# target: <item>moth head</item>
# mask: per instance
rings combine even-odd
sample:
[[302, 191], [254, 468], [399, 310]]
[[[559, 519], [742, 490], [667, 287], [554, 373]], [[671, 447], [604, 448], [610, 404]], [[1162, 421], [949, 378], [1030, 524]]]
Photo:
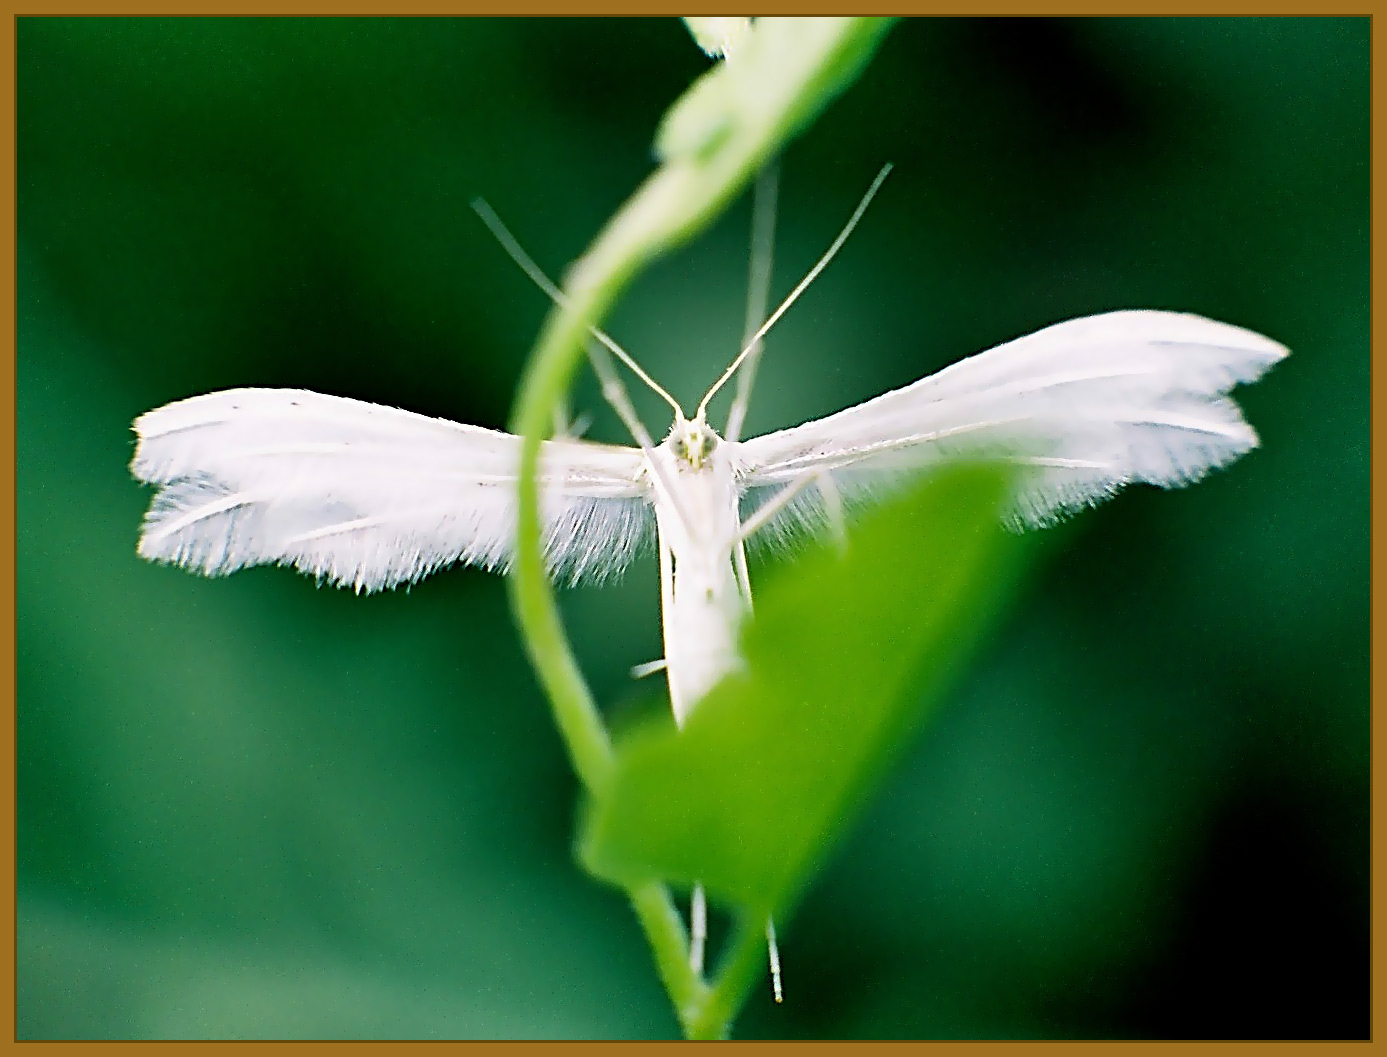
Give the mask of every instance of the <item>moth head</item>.
[[707, 464], [713, 451], [721, 441], [718, 435], [707, 423], [703, 415], [696, 416], [693, 420], [685, 420], [681, 414], [676, 420], [666, 441], [679, 461], [694, 470], [700, 470]]

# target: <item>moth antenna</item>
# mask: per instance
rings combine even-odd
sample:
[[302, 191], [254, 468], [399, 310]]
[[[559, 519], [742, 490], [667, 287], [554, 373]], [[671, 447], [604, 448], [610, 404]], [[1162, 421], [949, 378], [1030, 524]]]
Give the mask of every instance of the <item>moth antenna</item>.
[[[590, 342], [587, 347], [589, 360], [599, 380], [603, 396], [618, 415], [646, 457], [646, 461], [671, 499], [675, 514], [687, 530], [691, 523], [676, 493], [671, 487], [658, 461], [653, 458], [654, 442], [636, 412], [626, 389], [606, 358], [606, 351]], [[488, 204], [479, 197], [471, 203], [474, 210], [512, 258], [532, 280], [561, 308], [568, 308], [568, 299], [558, 287], [554, 285], [523, 249]], [[617, 343], [597, 327], [589, 325], [588, 329], [593, 338], [623, 362], [643, 381], [672, 407], [678, 420], [685, 418], [680, 405], [641, 368]]]
[[[630, 432], [645, 456], [646, 464], [658, 479], [669, 498], [675, 514], [687, 532], [691, 530], [692, 523], [677, 492], [669, 480], [659, 460], [654, 457], [653, 451], [655, 444], [636, 412], [628, 394], [607, 357], [606, 350], [589, 341], [587, 348], [590, 363], [599, 380], [602, 394]], [[682, 411], [677, 416], [682, 419]]]
[[[779, 161], [774, 159], [761, 170], [754, 187], [747, 302], [742, 341], [744, 345], [749, 344], [766, 312], [774, 257], [774, 246], [779, 180]], [[758, 339], [738, 376], [738, 385], [724, 432], [725, 440], [738, 441], [749, 406], [751, 391], [764, 342]]]
[[886, 163], [882, 168], [859, 203], [846, 225], [821, 258], [768, 319], [756, 331], [738, 355], [704, 396], [697, 409], [697, 416], [703, 416], [711, 399], [753, 352], [762, 338], [835, 256], [860, 220], [866, 209], [893, 167], [891, 163]]
[[[473, 209], [513, 260], [554, 303], [564, 308], [568, 307], [568, 298], [544, 273], [522, 248], [497, 215], [483, 199], [477, 198], [470, 203]], [[608, 335], [599, 328], [589, 324], [588, 331], [654, 392], [669, 404], [679, 418], [683, 417], [682, 408], [637, 362]]]

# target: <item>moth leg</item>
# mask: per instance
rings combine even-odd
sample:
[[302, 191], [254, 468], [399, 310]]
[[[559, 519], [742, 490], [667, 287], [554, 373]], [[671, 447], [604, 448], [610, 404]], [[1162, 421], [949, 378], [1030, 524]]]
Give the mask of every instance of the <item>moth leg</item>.
[[775, 1003], [783, 1003], [783, 996], [780, 959], [773, 920], [768, 916], [766, 930], [769, 962], [773, 989]]
[[[670, 655], [673, 630], [671, 624], [674, 607], [674, 562], [672, 550], [660, 519], [661, 515], [657, 508], [657, 538], [661, 600], [662, 641], [666, 661]], [[667, 681], [672, 708], [677, 724], [682, 713], [681, 702], [676, 703], [678, 688], [672, 673], [666, 663]]]
[[654, 447], [654, 442], [635, 410], [625, 386], [615, 372], [605, 350], [592, 338], [586, 342], [590, 362], [599, 381], [601, 395], [616, 413], [633, 438], [642, 449], [648, 451]]
[[817, 474], [809, 473], [798, 478], [779, 492], [771, 499], [760, 507], [742, 526], [739, 539], [744, 541], [765, 525], [783, 508], [809, 484], [816, 479]]
[[830, 473], [822, 472], [815, 475], [815, 484], [824, 501], [826, 514], [829, 524], [840, 550], [845, 549], [847, 541], [846, 522], [841, 494], [836, 486]]
[[746, 610], [749, 614], [753, 609], [752, 596], [746, 557], [745, 537], [741, 536], [736, 541], [734, 553], [734, 575]]
[[592, 416], [586, 412], [573, 419], [568, 399], [564, 397], [554, 408], [553, 417], [553, 429], [555, 437], [571, 439], [575, 440], [581, 438], [591, 424]]
[[[743, 347], [753, 339], [766, 314], [773, 261], [774, 239], [779, 179], [779, 161], [773, 160], [763, 167], [754, 186], [751, 242], [746, 313], [742, 341]], [[749, 405], [751, 391], [763, 343], [757, 339], [754, 350], [743, 365], [724, 434], [725, 439], [738, 441]]]
[[704, 954], [707, 932], [707, 916], [706, 899], [703, 887], [699, 884], [694, 887], [691, 900], [690, 919], [690, 967], [696, 975], [702, 976], [704, 964]]
[[668, 665], [667, 659], [661, 658], [656, 660], [635, 665], [630, 670], [630, 674], [633, 679], [641, 679], [666, 669]]

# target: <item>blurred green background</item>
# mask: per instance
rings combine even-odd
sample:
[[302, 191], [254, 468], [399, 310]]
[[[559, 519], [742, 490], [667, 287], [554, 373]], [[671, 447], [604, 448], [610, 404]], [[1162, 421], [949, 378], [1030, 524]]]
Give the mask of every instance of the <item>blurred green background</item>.
[[[358, 598], [275, 568], [209, 581], [138, 561], [134, 541], [148, 495], [128, 478], [132, 417], [164, 402], [227, 386], [300, 386], [499, 427], [547, 304], [467, 208], [484, 195], [544, 268], [558, 273], [649, 170], [654, 122], [706, 63], [676, 20], [183, 20], [24, 19], [19, 22], [18, 1029], [20, 1037], [668, 1036], [678, 1030], [628, 907], [572, 861], [576, 785], [518, 642], [499, 577], [454, 569], [404, 591]], [[1368, 20], [911, 20], [895, 27], [866, 73], [784, 156], [775, 294], [781, 297], [829, 241], [884, 160], [898, 167], [845, 251], [771, 336], [749, 425], [755, 433], [841, 408], [1051, 321], [1123, 306], [1191, 310], [1273, 335], [1294, 355], [1240, 398], [1264, 448], [1187, 492], [1134, 491], [1053, 531], [1043, 564], [970, 674], [831, 860], [782, 938], [787, 1004], [758, 991], [736, 1026], [740, 1036], [1366, 1036], [1368, 1029]], [[676, 396], [691, 404], [736, 350], [743, 308], [749, 207], [744, 200], [698, 242], [638, 280], [609, 327]], [[625, 669], [659, 654], [656, 570], [648, 559], [614, 586], [565, 593], [569, 627], [597, 694], [618, 713], [637, 696]], [[623, 439], [584, 382], [575, 405], [598, 412], [591, 436]], [[659, 403], [637, 394], [649, 424], [664, 429]]]

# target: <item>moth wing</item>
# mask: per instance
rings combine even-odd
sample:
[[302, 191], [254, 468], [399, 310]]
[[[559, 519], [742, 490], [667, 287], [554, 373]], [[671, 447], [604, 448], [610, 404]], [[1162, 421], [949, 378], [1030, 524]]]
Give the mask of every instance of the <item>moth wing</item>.
[[[260, 564], [283, 564], [360, 593], [411, 582], [453, 563], [503, 569], [510, 561], [516, 518], [516, 489], [521, 439], [515, 435], [339, 397], [288, 389], [234, 389], [183, 400], [143, 414], [133, 423], [138, 440], [131, 468], [135, 478], [158, 487], [143, 524], [138, 550], [142, 556], [213, 576]], [[595, 580], [619, 572], [649, 537], [653, 528], [639, 450], [563, 439], [543, 442], [539, 473], [547, 559], [553, 573], [572, 581]]]
[[[1253, 381], [1288, 354], [1284, 346], [1252, 331], [1189, 314], [1129, 309], [1062, 322], [967, 358], [919, 381], [833, 415], [747, 441], [739, 449], [746, 506], [753, 509], [806, 474], [825, 474], [844, 499], [859, 501], [943, 460], [970, 456], [1005, 460], [1023, 467], [1007, 518], [1013, 527], [1039, 527], [1102, 501], [1132, 481], [1172, 488], [1188, 484], [1257, 447], [1258, 437], [1227, 393], [1234, 385]], [[818, 526], [824, 518], [825, 501], [817, 488], [806, 488], [768, 522], [772, 542]]]

